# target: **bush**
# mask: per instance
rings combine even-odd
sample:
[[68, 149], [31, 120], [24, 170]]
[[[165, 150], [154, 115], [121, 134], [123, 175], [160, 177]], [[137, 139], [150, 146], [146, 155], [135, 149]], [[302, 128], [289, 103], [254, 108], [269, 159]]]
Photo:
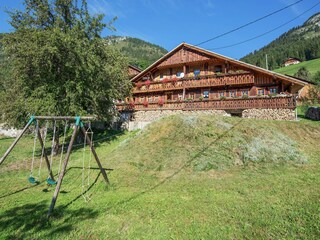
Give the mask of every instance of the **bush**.
[[243, 94], [242, 97], [242, 99], [248, 99], [249, 98], [247, 94]]

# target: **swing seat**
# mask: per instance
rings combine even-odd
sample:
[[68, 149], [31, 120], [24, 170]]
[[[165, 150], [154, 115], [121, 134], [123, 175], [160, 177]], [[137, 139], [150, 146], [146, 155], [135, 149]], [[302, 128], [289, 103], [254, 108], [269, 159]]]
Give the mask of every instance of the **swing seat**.
[[48, 178], [46, 180], [47, 184], [52, 185], [56, 185], [57, 183], [57, 181], [52, 180], [54, 179]]
[[28, 181], [32, 184], [39, 184], [39, 180], [38, 182], [34, 177], [30, 176], [28, 179]]

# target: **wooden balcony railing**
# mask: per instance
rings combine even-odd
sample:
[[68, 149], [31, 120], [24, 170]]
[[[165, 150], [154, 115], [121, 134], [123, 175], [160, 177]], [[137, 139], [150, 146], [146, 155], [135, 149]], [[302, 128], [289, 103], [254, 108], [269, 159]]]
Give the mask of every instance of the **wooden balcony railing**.
[[200, 76], [199, 79], [192, 78], [188, 78], [180, 79], [176, 81], [164, 82], [153, 82], [148, 86], [144, 85], [139, 88], [138, 87], [134, 87], [132, 92], [134, 93], [155, 92], [160, 91], [177, 90], [185, 88], [190, 89], [190, 88], [209, 87], [219, 86], [232, 85], [243, 85], [254, 84], [254, 75], [250, 73], [237, 73], [235, 74], [224, 74], [220, 76], [216, 75], [206, 76]]
[[146, 106], [141, 103], [129, 104], [124, 103], [120, 104], [116, 104], [119, 111], [127, 111], [140, 110], [144, 111], [151, 110], [208, 110], [212, 109], [221, 110], [233, 110], [242, 109], [240, 110], [257, 108], [276, 109], [278, 108], [283, 109], [294, 109], [296, 106], [294, 96], [277, 96], [275, 97], [251, 97], [247, 99], [237, 99], [213, 100], [214, 99], [199, 101], [201, 100], [189, 101], [184, 101], [180, 102], [174, 101], [166, 102], [161, 106], [157, 103], [150, 103]]

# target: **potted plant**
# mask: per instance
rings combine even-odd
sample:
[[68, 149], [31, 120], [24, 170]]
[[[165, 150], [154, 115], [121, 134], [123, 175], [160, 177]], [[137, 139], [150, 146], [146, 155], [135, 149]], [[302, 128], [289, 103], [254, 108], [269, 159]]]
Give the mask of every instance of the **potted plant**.
[[136, 84], [135, 82], [135, 86], [139, 89], [142, 87], [142, 83], [141, 82], [137, 82]]
[[129, 104], [130, 109], [134, 109], [135, 105], [134, 101], [130, 101]]
[[164, 104], [164, 102], [163, 98], [160, 98], [158, 101], [158, 105], [161, 106], [165, 105]]
[[151, 83], [150, 79], [149, 81], [148, 79], [145, 83], [146, 86], [149, 87]]
[[146, 100], [144, 100], [143, 105], [144, 107], [148, 107], [148, 101]]
[[177, 77], [173, 77], [172, 80], [173, 84], [177, 84], [175, 83], [179, 80], [178, 79]]

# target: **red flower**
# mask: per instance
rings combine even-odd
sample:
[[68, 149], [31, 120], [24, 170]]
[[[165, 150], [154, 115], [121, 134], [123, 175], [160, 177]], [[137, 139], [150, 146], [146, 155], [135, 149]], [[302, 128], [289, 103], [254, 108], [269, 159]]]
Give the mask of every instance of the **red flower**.
[[144, 100], [143, 105], [144, 107], [148, 107], [148, 101], [146, 100]]
[[129, 104], [130, 108], [134, 108], [135, 107], [135, 103], [132, 101], [130, 101]]
[[158, 105], [161, 106], [163, 106], [164, 105], [164, 101], [161, 97], [158, 101]]
[[146, 86], [150, 86], [151, 82], [150, 80], [147, 80], [145, 83]]
[[179, 80], [177, 79], [179, 78], [175, 77], [173, 78], [172, 79], [173, 83], [175, 83]]
[[135, 86], [140, 89], [142, 87], [142, 83], [141, 82], [137, 82], [136, 84], [135, 82]]
[[168, 82], [168, 78], [165, 78], [161, 81], [164, 83]]

